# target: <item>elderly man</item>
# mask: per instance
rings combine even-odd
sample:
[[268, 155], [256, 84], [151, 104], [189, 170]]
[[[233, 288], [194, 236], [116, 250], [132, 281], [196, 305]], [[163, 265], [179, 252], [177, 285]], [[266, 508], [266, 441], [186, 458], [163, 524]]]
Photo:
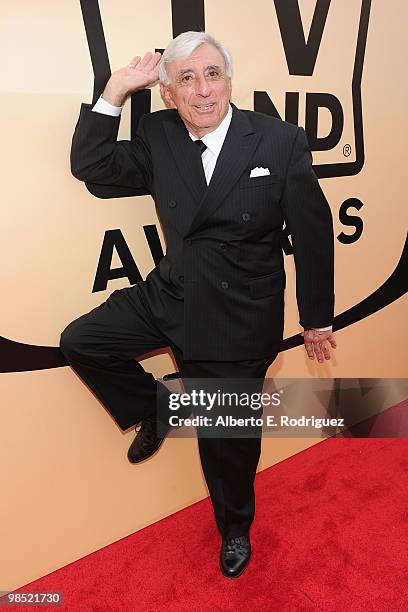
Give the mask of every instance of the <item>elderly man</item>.
[[[201, 32], [184, 32], [169, 44], [162, 57], [157, 53], [134, 57], [127, 66], [113, 73], [95, 107], [83, 104], [72, 142], [72, 172], [77, 178], [94, 184], [125, 187], [136, 194], [152, 194], [167, 242], [167, 253], [144, 281], [112, 293], [106, 302], [69, 324], [61, 336], [61, 348], [73, 368], [99, 397], [122, 430], [143, 422], [127, 454], [133, 464], [152, 456], [163, 440], [157, 429], [156, 380], [134, 359], [156, 348], [171, 347], [183, 378], [240, 378], [263, 379], [280, 348], [283, 333], [285, 276], [281, 239], [284, 222], [291, 232], [297, 277], [297, 299], [307, 355], [321, 363], [330, 358], [329, 346], [336, 347], [331, 331], [333, 315], [333, 230], [330, 210], [311, 166], [311, 156], [303, 129], [260, 113], [240, 110], [230, 102], [232, 63], [229, 51], [211, 36]], [[249, 531], [254, 515], [254, 480], [260, 452], [260, 437], [198, 438], [200, 456], [222, 542], [220, 554], [221, 570], [226, 577], [237, 577], [245, 570], [251, 554]], [[154, 84], [158, 80], [167, 109], [142, 116], [135, 139], [117, 142], [121, 108], [131, 93]]]

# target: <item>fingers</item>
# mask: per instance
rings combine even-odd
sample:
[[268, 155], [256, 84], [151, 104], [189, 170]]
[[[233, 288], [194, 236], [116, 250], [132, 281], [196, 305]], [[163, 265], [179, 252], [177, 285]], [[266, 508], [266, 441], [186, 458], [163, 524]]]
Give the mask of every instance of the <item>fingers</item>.
[[134, 68], [138, 65], [141, 60], [141, 57], [139, 56], [135, 56], [129, 63], [128, 67], [130, 68]]
[[162, 56], [160, 52], [155, 52], [155, 53], [152, 59], [155, 65], [158, 64], [161, 59]]
[[313, 343], [314, 352], [319, 363], [323, 363], [324, 360], [322, 350], [322, 345], [323, 343], [317, 340], [316, 339]]
[[152, 56], [152, 54], [150, 51], [146, 53], [145, 54], [141, 60], [138, 67], [141, 69], [145, 69], [148, 64], [151, 60]]
[[333, 347], [331, 348], [336, 348], [337, 346], [336, 341], [334, 337], [335, 336], [330, 335], [327, 339], [330, 344]]
[[320, 347], [323, 354], [325, 360], [330, 360], [330, 352], [325, 341], [324, 341], [320, 343]]
[[305, 347], [307, 354], [310, 359], [314, 359], [314, 348], [313, 343], [311, 339], [312, 338], [310, 334], [306, 331], [303, 335], [304, 335], [304, 339]]
[[154, 78], [157, 80], [159, 75], [158, 74], [158, 65], [160, 61], [162, 55], [158, 52], [156, 52], [152, 57], [147, 67], [147, 70], [154, 74]]
[[305, 347], [308, 357], [313, 360], [316, 356], [318, 362], [322, 363], [326, 360], [330, 360], [331, 356], [327, 342], [335, 349], [337, 346], [336, 342], [331, 332], [319, 332], [316, 330], [310, 329], [312, 330], [305, 330], [303, 334], [304, 338]]
[[150, 53], [152, 52], [147, 52], [143, 57], [140, 62], [138, 67], [143, 70], [147, 72], [148, 72], [155, 69], [157, 65], [161, 58], [161, 55], [158, 51], [154, 54]]

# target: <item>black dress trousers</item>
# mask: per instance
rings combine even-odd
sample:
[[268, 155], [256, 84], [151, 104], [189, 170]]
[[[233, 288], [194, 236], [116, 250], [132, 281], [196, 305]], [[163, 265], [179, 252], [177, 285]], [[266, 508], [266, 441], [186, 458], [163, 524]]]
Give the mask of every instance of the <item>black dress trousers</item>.
[[[176, 346], [156, 324], [142, 291], [142, 282], [131, 287], [115, 290], [105, 302], [68, 324], [61, 335], [60, 348], [71, 366], [99, 399], [123, 431], [155, 413], [157, 406], [157, 383], [152, 374], [145, 371], [136, 358], [156, 349], [171, 347], [182, 378], [264, 378], [268, 368], [276, 356], [246, 361], [183, 361], [182, 346]], [[255, 503], [253, 485], [261, 447], [261, 427], [258, 436], [250, 438], [210, 438], [198, 437], [200, 459], [212, 502], [217, 526], [225, 537], [236, 537], [248, 531], [254, 516]]]

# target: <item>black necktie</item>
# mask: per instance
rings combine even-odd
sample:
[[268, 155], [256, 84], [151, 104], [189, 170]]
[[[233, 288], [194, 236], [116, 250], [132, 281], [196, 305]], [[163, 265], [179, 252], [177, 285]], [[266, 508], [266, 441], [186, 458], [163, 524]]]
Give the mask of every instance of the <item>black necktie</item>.
[[195, 139], [194, 144], [196, 144], [198, 149], [200, 153], [199, 169], [199, 173], [201, 178], [201, 185], [203, 195], [205, 193], [204, 192], [207, 187], [207, 183], [205, 174], [202, 161], [203, 161], [201, 155], [202, 157], [203, 152], [207, 149], [207, 147], [204, 142], [200, 140], [196, 140]]
[[201, 156], [202, 155], [204, 151], [205, 151], [207, 147], [203, 141], [199, 140], [195, 140], [194, 142], [199, 148]]

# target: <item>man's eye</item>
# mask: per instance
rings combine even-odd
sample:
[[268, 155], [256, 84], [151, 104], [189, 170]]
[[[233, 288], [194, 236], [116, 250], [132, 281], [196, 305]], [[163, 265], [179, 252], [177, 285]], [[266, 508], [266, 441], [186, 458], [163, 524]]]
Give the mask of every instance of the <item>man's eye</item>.
[[182, 82], [187, 82], [191, 80], [192, 80], [192, 75], [185, 75], [182, 80], [184, 81]]

